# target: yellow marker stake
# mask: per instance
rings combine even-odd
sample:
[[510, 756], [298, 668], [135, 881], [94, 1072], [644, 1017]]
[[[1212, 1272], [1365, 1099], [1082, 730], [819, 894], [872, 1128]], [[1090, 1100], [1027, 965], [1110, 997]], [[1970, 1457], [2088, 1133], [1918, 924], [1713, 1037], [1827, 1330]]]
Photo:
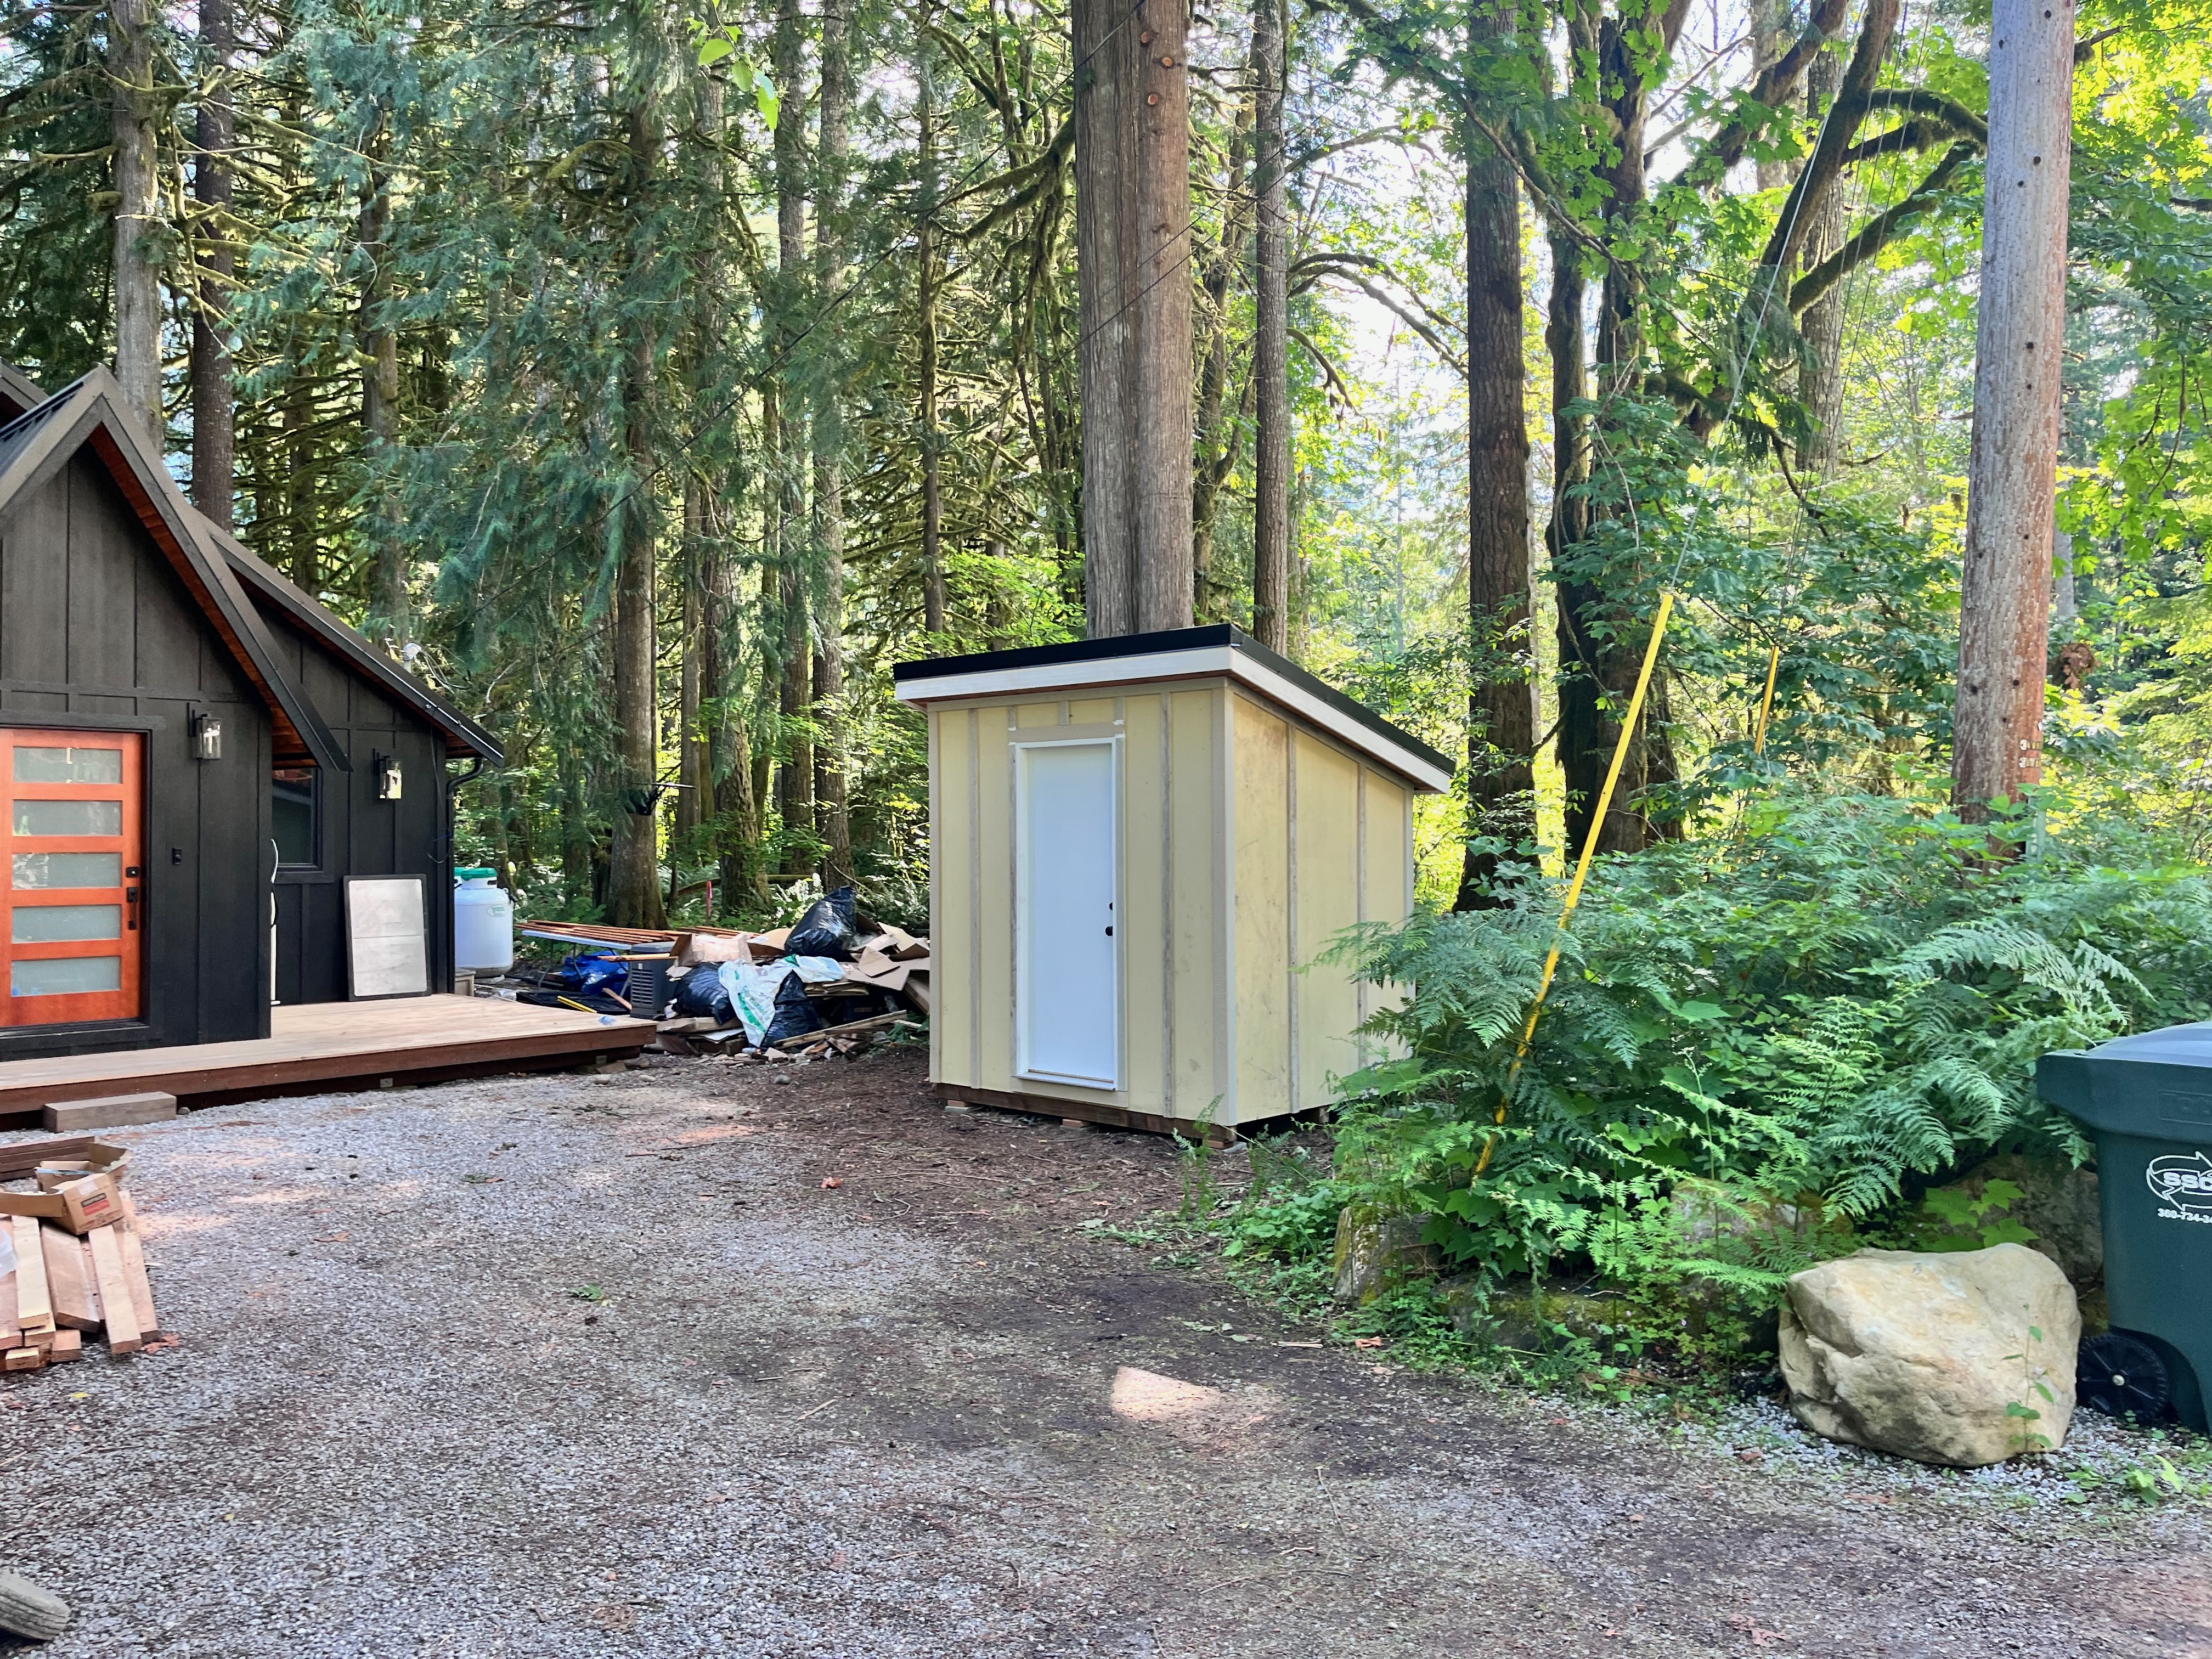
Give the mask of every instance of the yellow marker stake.
[[[1663, 591], [1647, 648], [1615, 748], [1565, 899], [1555, 933], [1494, 1118], [1499, 1127], [1505, 1121], [1511, 1091], [1529, 1047], [1561, 955], [1561, 941], [1577, 906], [1607, 811], [1632, 739], [1674, 603], [1673, 594]], [[1478, 1176], [1485, 1171], [1498, 1139], [1494, 1131], [1486, 1142], [1474, 1173]]]
[[1754, 757], [1761, 757], [1776, 686], [1779, 657], [1779, 647], [1771, 647], [1769, 674], [1766, 678], [1765, 692], [1755, 729], [1754, 744]]

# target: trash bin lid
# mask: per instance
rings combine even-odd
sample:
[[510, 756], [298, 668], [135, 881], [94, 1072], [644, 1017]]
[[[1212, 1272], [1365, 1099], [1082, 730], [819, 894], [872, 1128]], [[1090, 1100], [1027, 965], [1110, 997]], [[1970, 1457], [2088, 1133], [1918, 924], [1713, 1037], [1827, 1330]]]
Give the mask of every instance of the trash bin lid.
[[2087, 1050], [2059, 1051], [2044, 1055], [2036, 1067], [2039, 1097], [2095, 1130], [2212, 1146], [2212, 1022], [2199, 1022], [2118, 1037]]

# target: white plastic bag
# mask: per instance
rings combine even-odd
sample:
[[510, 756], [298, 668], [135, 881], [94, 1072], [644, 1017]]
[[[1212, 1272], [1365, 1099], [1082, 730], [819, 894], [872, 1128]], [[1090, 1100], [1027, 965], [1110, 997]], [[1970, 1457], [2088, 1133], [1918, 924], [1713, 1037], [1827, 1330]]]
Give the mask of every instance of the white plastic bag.
[[784, 981], [793, 970], [788, 960], [764, 964], [730, 962], [716, 964], [716, 975], [731, 1000], [732, 1005], [751, 1046], [758, 1047], [773, 1021], [776, 994]]

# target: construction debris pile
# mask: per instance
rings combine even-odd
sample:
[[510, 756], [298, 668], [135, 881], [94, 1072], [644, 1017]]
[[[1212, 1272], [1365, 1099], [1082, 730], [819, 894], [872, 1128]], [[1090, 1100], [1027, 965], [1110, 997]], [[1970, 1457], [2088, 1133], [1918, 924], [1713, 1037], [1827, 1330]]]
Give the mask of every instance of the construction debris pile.
[[0, 1370], [24, 1371], [82, 1357], [87, 1339], [101, 1340], [119, 1358], [161, 1340], [134, 1203], [126, 1188], [127, 1151], [85, 1135], [0, 1147]]
[[706, 927], [666, 931], [626, 929], [587, 923], [524, 921], [521, 935], [574, 948], [556, 973], [535, 976], [548, 982], [512, 993], [523, 1000], [657, 1019], [660, 1047], [673, 1053], [727, 1052], [755, 1062], [846, 1054], [930, 1012], [931, 941], [856, 915], [850, 890], [842, 889], [817, 902], [793, 925], [756, 933]]

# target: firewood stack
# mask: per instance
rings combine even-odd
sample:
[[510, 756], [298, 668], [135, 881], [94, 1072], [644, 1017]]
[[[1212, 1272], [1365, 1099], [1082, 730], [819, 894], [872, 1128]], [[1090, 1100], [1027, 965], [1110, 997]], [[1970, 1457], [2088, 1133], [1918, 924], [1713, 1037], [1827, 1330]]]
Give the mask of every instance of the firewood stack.
[[0, 1260], [9, 1270], [0, 1275], [0, 1370], [26, 1371], [82, 1357], [87, 1339], [104, 1340], [112, 1356], [128, 1355], [161, 1338], [147, 1273], [135, 1206], [126, 1188], [128, 1152], [86, 1135], [0, 1147]]

